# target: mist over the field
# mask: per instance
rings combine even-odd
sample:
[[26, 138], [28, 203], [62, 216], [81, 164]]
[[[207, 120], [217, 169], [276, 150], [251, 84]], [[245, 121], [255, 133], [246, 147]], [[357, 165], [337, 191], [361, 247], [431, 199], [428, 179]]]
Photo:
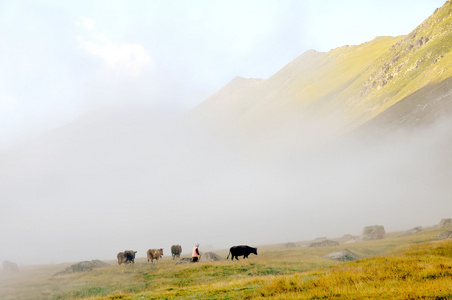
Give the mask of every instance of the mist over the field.
[[[114, 260], [119, 251], [134, 250], [143, 258], [149, 248], [164, 248], [165, 255], [170, 255], [170, 245], [181, 244], [184, 253], [189, 253], [194, 243], [200, 243], [200, 250], [227, 248], [236, 244], [260, 245], [313, 239], [319, 236], [335, 237], [347, 234], [360, 235], [363, 226], [379, 224], [391, 231], [436, 224], [450, 212], [451, 123], [440, 121], [429, 127], [379, 134], [372, 131], [338, 136], [336, 125], [293, 112], [285, 115], [292, 108], [273, 113], [275, 105], [264, 106], [260, 95], [238, 93], [232, 102], [228, 88], [204, 116], [198, 107], [236, 76], [255, 78], [253, 83], [261, 82], [310, 49], [324, 52], [346, 45], [358, 45], [380, 36], [398, 36], [407, 34], [443, 4], [445, 0], [373, 1], [319, 1], [315, 0], [247, 1], [94, 1], [24, 1], [2, 0], [0, 7], [0, 261], [9, 260], [20, 265], [71, 262], [95, 259]], [[257, 108], [249, 119], [240, 117], [250, 106], [242, 106], [243, 97]], [[231, 86], [240, 90], [240, 83], [251, 81], [241, 78]], [[271, 85], [260, 93], [272, 93]]]
[[384, 225], [387, 232], [437, 224], [452, 208], [449, 199], [451, 189], [447, 176], [451, 166], [449, 155], [451, 124], [443, 122], [424, 130], [395, 132], [384, 136], [375, 135], [336, 136], [313, 126], [302, 134], [299, 127], [285, 128], [271, 136], [265, 134], [254, 140], [223, 135], [212, 126], [196, 122], [184, 115], [157, 115], [144, 110], [125, 109], [104, 111], [86, 116], [27, 145], [3, 154], [0, 160], [0, 198], [6, 200], [0, 214], [2, 249], [0, 260], [8, 259], [23, 264], [76, 261], [96, 259], [113, 260], [119, 251], [130, 249], [138, 251], [137, 257], [145, 257], [146, 249], [163, 247], [166, 255], [170, 255], [170, 245], [180, 244], [186, 254], [196, 241], [206, 248], [224, 249], [237, 244], [261, 245], [313, 239], [320, 236], [339, 237], [345, 234], [359, 235], [365, 225]]

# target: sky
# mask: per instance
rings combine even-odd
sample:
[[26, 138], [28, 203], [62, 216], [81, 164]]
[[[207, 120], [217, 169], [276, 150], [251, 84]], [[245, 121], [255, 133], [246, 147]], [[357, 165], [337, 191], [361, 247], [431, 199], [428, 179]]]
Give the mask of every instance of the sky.
[[445, 0], [418, 0], [396, 1], [378, 0], [364, 1], [302, 0], [219, 1], [53, 1], [49, 0], [27, 1], [0, 0], [0, 149], [5, 149], [68, 123], [87, 113], [108, 107], [143, 106], [158, 111], [185, 111], [191, 109], [237, 76], [249, 78], [267, 78], [298, 56], [310, 49], [324, 52], [345, 45], [360, 44], [382, 35], [394, 36], [407, 34], [443, 4]]
[[[315, 130], [303, 137], [296, 127], [293, 135], [272, 137], [262, 144], [241, 146], [201, 128], [193, 127], [173, 114], [190, 110], [237, 76], [266, 79], [307, 50], [328, 51], [337, 47], [363, 43], [378, 36], [407, 34], [444, 3], [437, 1], [156, 1], [0, 1], [0, 150], [0, 181], [0, 260], [9, 259], [21, 265], [98, 259], [115, 260], [117, 252], [131, 249], [139, 251], [138, 257], [144, 257], [147, 249], [163, 247], [168, 255], [171, 244], [180, 243], [187, 253], [194, 242], [199, 242], [202, 249], [224, 249], [235, 244], [257, 245], [314, 239], [319, 236], [339, 237], [345, 234], [359, 235], [363, 225], [384, 224], [388, 231], [435, 225], [451, 211], [450, 194], [450, 122], [412, 135], [390, 135], [385, 143], [372, 144], [366, 140], [340, 141], [324, 147], [309, 140], [321, 139]], [[41, 134], [41, 138], [24, 142]]]

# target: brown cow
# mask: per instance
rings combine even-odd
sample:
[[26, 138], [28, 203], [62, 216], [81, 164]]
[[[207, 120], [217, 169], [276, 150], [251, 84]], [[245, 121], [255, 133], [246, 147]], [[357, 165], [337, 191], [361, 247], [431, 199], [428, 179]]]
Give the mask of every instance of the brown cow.
[[158, 262], [159, 258], [163, 256], [163, 248], [159, 248], [161, 249], [150, 249], [147, 251], [147, 255], [148, 263], [150, 259], [152, 264], [154, 259]]
[[182, 251], [182, 249], [180, 245], [173, 245], [172, 247], [171, 245], [171, 250], [173, 261], [176, 257], [179, 258], [180, 258], [180, 255]]
[[6, 272], [14, 273], [19, 272], [19, 270], [17, 264], [13, 262], [7, 261], [5, 260], [3, 263], [3, 272], [8, 273]]
[[123, 264], [121, 263], [125, 263], [125, 261], [124, 252], [120, 252], [117, 254], [118, 264], [119, 265]]

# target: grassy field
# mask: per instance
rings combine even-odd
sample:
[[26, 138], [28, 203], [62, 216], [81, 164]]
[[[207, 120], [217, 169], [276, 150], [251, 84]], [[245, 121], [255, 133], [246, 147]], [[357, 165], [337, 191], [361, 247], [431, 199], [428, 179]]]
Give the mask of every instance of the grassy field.
[[[203, 262], [196, 264], [177, 265], [169, 256], [161, 259], [159, 265], [149, 265], [143, 257], [138, 259], [134, 266], [118, 266], [115, 261], [110, 261], [111, 267], [98, 268], [88, 272], [53, 276], [71, 264], [66, 264], [35, 266], [22, 266], [20, 274], [2, 274], [0, 278], [0, 299], [255, 299], [263, 297], [273, 299], [452, 299], [452, 240], [438, 241], [437, 236], [445, 229], [429, 229], [413, 235], [402, 237], [395, 233], [382, 240], [344, 244], [335, 247], [315, 248], [297, 248], [285, 249], [276, 245], [263, 247], [258, 250], [259, 256], [252, 255], [248, 260], [232, 261]], [[323, 257], [329, 253], [345, 247], [363, 258], [352, 262], [339, 262]], [[217, 251], [218, 255], [227, 256], [226, 251]]]

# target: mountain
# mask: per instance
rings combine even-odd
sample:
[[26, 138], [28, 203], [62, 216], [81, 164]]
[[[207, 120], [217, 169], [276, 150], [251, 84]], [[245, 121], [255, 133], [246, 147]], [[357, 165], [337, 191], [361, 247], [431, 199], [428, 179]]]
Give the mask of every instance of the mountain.
[[268, 79], [252, 79], [236, 78], [218, 92], [210, 97], [194, 110], [194, 114], [202, 116], [217, 123], [228, 122], [239, 131], [248, 131], [256, 133], [264, 128], [273, 128], [287, 122], [291, 119], [302, 119], [329, 124], [332, 130], [339, 132], [347, 131], [361, 126], [401, 101], [425, 87], [438, 85], [452, 76], [452, 57], [451, 53], [452, 37], [452, 3], [448, 0], [441, 8], [436, 10], [430, 17], [406, 36], [394, 37], [379, 37], [369, 42], [359, 45], [342, 47], [323, 53], [311, 50], [301, 55]]
[[[445, 122], [438, 125], [437, 120], [451, 115], [451, 3], [447, 2], [409, 35], [397, 37], [378, 37], [362, 45], [346, 46], [323, 53], [312, 50], [301, 55], [268, 79], [248, 79], [237, 77], [186, 115], [166, 116], [139, 108], [123, 108], [96, 112], [0, 155], [0, 235], [2, 239], [0, 259], [31, 263], [101, 259], [115, 259], [118, 252], [127, 249], [138, 250], [141, 256], [149, 248], [170, 248], [171, 244], [191, 245], [195, 242], [224, 249], [234, 244], [263, 244], [312, 239], [318, 236], [341, 236], [345, 233], [357, 234], [356, 228], [382, 223], [392, 231], [433, 223], [450, 216], [443, 214], [452, 210], [450, 181], [452, 138], [452, 124]], [[372, 139], [337, 133], [353, 133], [374, 128], [396, 129], [397, 133]], [[408, 133], [400, 128], [418, 124], [432, 124], [429, 128]]]

